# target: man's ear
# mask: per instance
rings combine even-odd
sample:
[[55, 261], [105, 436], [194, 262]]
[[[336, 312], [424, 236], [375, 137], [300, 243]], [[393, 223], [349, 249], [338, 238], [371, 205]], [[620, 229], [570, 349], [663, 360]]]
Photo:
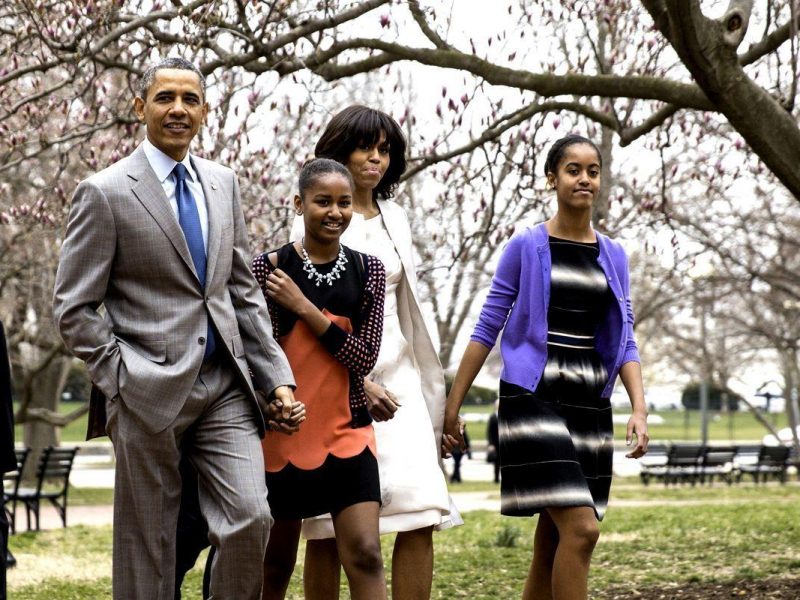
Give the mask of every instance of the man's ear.
[[210, 108], [208, 102], [204, 102], [203, 107], [203, 111], [202, 122], [205, 126], [206, 122], [207, 116], [210, 110]]
[[145, 122], [144, 111], [144, 106], [145, 102], [140, 96], [136, 96], [133, 101], [134, 112], [138, 120], [143, 123]]

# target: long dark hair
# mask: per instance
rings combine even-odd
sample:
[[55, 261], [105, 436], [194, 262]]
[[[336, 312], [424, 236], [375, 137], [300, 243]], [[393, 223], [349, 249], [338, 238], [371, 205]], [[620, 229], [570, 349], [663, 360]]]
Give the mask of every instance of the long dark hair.
[[327, 125], [315, 148], [315, 156], [333, 159], [346, 166], [352, 152], [362, 144], [374, 145], [379, 141], [381, 132], [385, 133], [389, 149], [390, 160], [388, 169], [379, 183], [373, 191], [373, 198], [389, 199], [393, 196], [401, 176], [406, 171], [406, 139], [398, 123], [386, 113], [360, 105], [351, 105], [335, 115]]

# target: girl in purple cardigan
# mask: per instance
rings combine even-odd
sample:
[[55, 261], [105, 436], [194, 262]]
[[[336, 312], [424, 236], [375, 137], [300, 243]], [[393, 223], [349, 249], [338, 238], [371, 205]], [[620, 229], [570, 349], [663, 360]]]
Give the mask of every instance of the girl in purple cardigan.
[[501, 351], [503, 363], [500, 385], [499, 430], [499, 457], [501, 468], [501, 514], [513, 516], [539, 515], [534, 540], [534, 554], [522, 597], [531, 600], [535, 598], [586, 599], [590, 559], [599, 535], [597, 521], [603, 518], [608, 499], [613, 457], [613, 431], [609, 396], [619, 374], [631, 400], [633, 413], [627, 425], [626, 443], [637, 440], [628, 457], [637, 458], [647, 452], [647, 415], [638, 353], [634, 336], [627, 259], [622, 246], [591, 228], [592, 205], [600, 186], [601, 156], [594, 142], [573, 134], [557, 141], [548, 152], [545, 169], [549, 187], [556, 192], [558, 210], [550, 220], [514, 235], [503, 252], [471, 340], [463, 356], [447, 400], [442, 450], [449, 453], [463, 443], [457, 416], [466, 393], [502, 330]]

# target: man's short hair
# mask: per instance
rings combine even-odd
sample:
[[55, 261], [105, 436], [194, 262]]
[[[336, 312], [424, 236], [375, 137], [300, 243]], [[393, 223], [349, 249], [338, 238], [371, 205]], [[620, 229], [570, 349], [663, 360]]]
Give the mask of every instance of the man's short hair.
[[191, 71], [197, 74], [199, 79], [204, 98], [205, 96], [206, 86], [205, 77], [196, 65], [186, 59], [179, 57], [171, 57], [162, 60], [148, 68], [144, 73], [138, 83], [137, 90], [137, 95], [143, 99], [146, 99], [147, 94], [155, 79], [156, 71], [164, 69], [174, 69]]

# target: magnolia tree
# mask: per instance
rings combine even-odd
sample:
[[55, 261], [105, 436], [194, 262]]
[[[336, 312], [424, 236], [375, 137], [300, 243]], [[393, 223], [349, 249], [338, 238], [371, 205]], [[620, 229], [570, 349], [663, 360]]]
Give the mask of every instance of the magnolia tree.
[[[355, 100], [385, 109], [406, 127], [410, 144], [410, 167], [398, 199], [410, 213], [420, 260], [421, 280], [432, 305], [446, 366], [453, 362], [452, 350], [488, 280], [498, 250], [521, 218], [545, 217], [553, 211], [545, 192], [541, 164], [546, 146], [561, 134], [578, 129], [600, 142], [606, 184], [593, 214], [595, 224], [644, 252], [683, 243], [686, 209], [699, 225], [717, 217], [703, 203], [701, 186], [765, 178], [772, 193], [800, 197], [800, 139], [794, 107], [797, 90], [797, 16], [792, 2], [703, 2], [688, 0], [593, 2], [510, 1], [493, 3], [491, 12], [479, 0], [394, 2], [390, 0], [237, 2], [233, 0], [46, 2], [10, 0], [0, 7], [0, 220], [1, 310], [15, 336], [11, 354], [23, 381], [42, 380], [44, 365], [67, 360], [50, 324], [49, 292], [70, 193], [78, 179], [128, 154], [143, 135], [130, 110], [136, 81], [149, 62], [172, 53], [194, 60], [208, 77], [212, 112], [195, 151], [232, 165], [239, 173], [254, 251], [285, 242], [294, 175], [332, 113]], [[48, 391], [21, 396], [30, 407], [41, 396], [44, 410], [18, 416], [57, 423], [56, 400], [65, 365], [53, 369]], [[642, 242], [644, 232], [667, 231], [666, 240]], [[640, 323], [660, 314], [656, 309], [640, 312]], [[710, 234], [698, 242], [713, 249], [718, 240]], [[654, 307], [665, 297], [652, 295]]]

